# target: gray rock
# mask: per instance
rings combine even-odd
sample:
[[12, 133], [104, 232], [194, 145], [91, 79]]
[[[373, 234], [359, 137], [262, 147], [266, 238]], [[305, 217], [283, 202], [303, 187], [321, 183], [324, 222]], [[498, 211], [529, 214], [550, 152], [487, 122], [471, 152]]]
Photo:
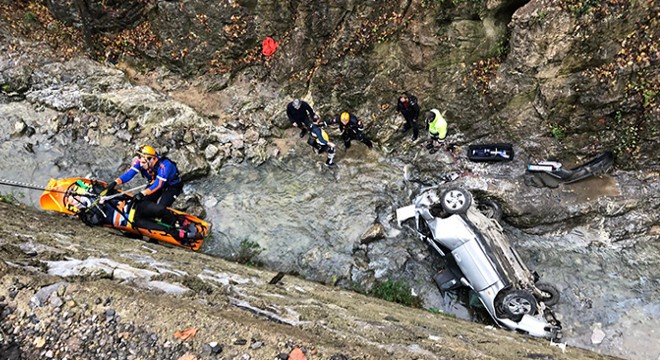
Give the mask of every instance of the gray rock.
[[[68, 283], [64, 282], [60, 282], [58, 283], [52, 284], [42, 288], [30, 299], [30, 306], [33, 308], [39, 307], [44, 305], [51, 295], [57, 291], [60, 286], [64, 286], [65, 287], [69, 285]], [[60, 301], [61, 303], [61, 298]]]

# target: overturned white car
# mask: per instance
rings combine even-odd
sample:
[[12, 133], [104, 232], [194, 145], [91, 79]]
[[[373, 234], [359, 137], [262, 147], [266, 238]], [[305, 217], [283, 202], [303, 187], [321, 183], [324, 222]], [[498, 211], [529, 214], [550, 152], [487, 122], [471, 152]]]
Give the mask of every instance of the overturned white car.
[[480, 211], [474, 204], [471, 194], [466, 190], [459, 188], [434, 188], [423, 192], [415, 198], [414, 204], [397, 210], [399, 224], [414, 218], [416, 231], [422, 240], [429, 244], [432, 249], [445, 260], [447, 267], [433, 278], [441, 290], [445, 291], [467, 286], [477, 294], [490, 315], [498, 325], [534, 336], [555, 339], [561, 338], [561, 326], [549, 307], [559, 302], [559, 292], [553, 285], [538, 282], [538, 275], [527, 268], [509, 242], [500, 225], [496, 220], [485, 215], [494, 212]]

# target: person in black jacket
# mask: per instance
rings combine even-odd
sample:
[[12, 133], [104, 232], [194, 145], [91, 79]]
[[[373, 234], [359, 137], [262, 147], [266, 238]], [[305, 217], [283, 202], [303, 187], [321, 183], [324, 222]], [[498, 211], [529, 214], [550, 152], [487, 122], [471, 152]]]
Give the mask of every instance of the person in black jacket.
[[347, 112], [342, 112], [340, 116], [336, 117], [329, 121], [329, 125], [338, 124], [345, 147], [347, 150], [351, 145], [351, 140], [357, 140], [363, 142], [370, 150], [373, 146], [372, 141], [363, 134], [364, 126], [362, 122], [354, 115]]
[[287, 115], [293, 126], [301, 129], [300, 138], [304, 137], [307, 131], [307, 125], [313, 122], [317, 117], [310, 105], [306, 102], [299, 99], [295, 99], [287, 105]]
[[417, 120], [419, 116], [420, 112], [420, 108], [416, 97], [407, 93], [403, 93], [399, 98], [397, 105], [397, 111], [401, 113], [405, 119], [406, 123], [402, 129], [402, 133], [404, 134], [412, 128], [413, 132], [412, 140], [414, 141], [418, 138], [419, 130], [417, 124]]

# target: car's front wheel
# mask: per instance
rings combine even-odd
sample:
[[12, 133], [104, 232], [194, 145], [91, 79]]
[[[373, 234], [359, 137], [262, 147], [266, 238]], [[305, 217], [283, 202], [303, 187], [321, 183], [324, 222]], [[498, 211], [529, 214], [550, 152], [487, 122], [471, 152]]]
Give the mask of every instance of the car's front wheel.
[[517, 322], [520, 321], [525, 314], [534, 315], [537, 311], [537, 304], [536, 300], [532, 294], [526, 291], [520, 290], [511, 290], [501, 298], [501, 302], [499, 306], [505, 317]]
[[463, 189], [459, 188], [452, 188], [447, 190], [442, 194], [441, 201], [443, 209], [447, 212], [453, 214], [463, 213], [467, 211], [471, 204], [472, 200], [471, 194], [467, 191]]

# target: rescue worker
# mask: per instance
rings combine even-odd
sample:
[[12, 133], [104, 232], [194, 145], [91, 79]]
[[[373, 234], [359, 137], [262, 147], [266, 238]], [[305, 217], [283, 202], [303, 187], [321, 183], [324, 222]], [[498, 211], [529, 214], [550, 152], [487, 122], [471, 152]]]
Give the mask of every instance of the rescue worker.
[[139, 173], [148, 181], [148, 187], [144, 190], [134, 196], [134, 201], [146, 200], [160, 204], [166, 207], [170, 207], [181, 193], [183, 188], [183, 183], [179, 176], [177, 167], [175, 163], [167, 158], [159, 156], [153, 147], [148, 145], [140, 145], [136, 153], [137, 157], [130, 168], [123, 174], [113, 181], [109, 183], [107, 189], [110, 190], [114, 189], [116, 185], [120, 185], [129, 182]]
[[318, 121], [316, 123], [308, 122], [308, 127], [310, 135], [308, 139], [308, 144], [314, 148], [318, 155], [322, 153], [327, 152], [327, 159], [325, 163], [328, 167], [333, 167], [337, 165], [333, 161], [335, 154], [335, 144], [329, 141], [329, 137], [325, 131], [321, 127]]
[[431, 155], [438, 151], [440, 147], [444, 145], [447, 132], [447, 123], [440, 111], [436, 109], [432, 109], [425, 114], [429, 132], [430, 136], [430, 141], [427, 145], [427, 150], [428, 148]]
[[[78, 216], [86, 225], [93, 226], [128, 227], [156, 231], [164, 231], [180, 242], [185, 246], [189, 245], [191, 240], [200, 239], [201, 235], [194, 224], [183, 218], [179, 218], [171, 211], [167, 209], [164, 205], [148, 201], [136, 202], [134, 197], [127, 195], [122, 195], [104, 201], [92, 202], [92, 199], [83, 196], [78, 199]], [[95, 186], [93, 192], [107, 196], [117, 194], [116, 190], [101, 192]]]
[[318, 119], [310, 105], [306, 102], [296, 98], [291, 102], [287, 106], [287, 115], [293, 126], [301, 129], [300, 138], [304, 137], [307, 131], [307, 125], [312, 121]]
[[406, 134], [411, 128], [413, 131], [412, 141], [414, 141], [418, 138], [419, 130], [417, 124], [417, 120], [419, 116], [420, 112], [420, 108], [417, 99], [414, 95], [410, 95], [404, 92], [399, 98], [397, 105], [397, 111], [401, 113], [405, 119], [406, 123], [402, 129], [402, 133]]
[[347, 112], [342, 112], [340, 116], [335, 118], [330, 121], [330, 124], [338, 124], [340, 129], [343, 141], [346, 149], [350, 148], [352, 140], [357, 140], [363, 142], [370, 150], [373, 146], [372, 142], [363, 134], [364, 126], [362, 122], [355, 116]]

